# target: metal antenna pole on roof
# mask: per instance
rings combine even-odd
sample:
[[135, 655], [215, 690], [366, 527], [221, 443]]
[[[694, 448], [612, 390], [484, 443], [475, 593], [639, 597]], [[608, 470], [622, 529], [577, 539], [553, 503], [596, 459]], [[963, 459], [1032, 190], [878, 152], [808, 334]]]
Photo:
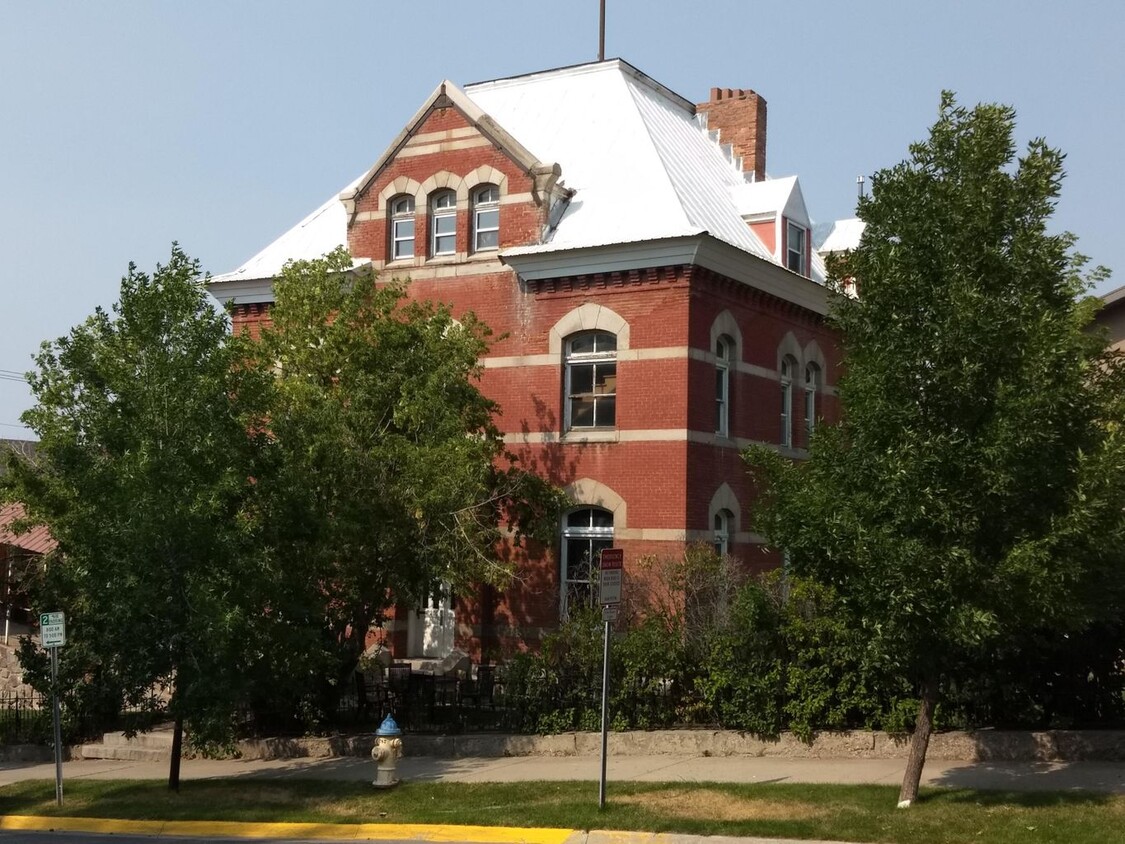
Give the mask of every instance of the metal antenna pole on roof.
[[865, 178], [863, 175], [859, 175], [856, 180], [857, 184], [858, 194], [858, 198], [861, 199], [864, 197], [864, 188]]
[[605, 11], [606, 5], [605, 0], [600, 0], [599, 44], [598, 61], [601, 62], [605, 60]]

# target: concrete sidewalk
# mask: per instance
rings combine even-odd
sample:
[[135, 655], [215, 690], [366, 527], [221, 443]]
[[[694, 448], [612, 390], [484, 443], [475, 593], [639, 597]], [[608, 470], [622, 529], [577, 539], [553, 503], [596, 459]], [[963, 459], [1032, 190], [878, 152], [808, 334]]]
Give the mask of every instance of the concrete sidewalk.
[[[635, 781], [771, 783], [820, 783], [896, 785], [902, 780], [904, 760], [856, 759], [797, 759], [761, 757], [652, 756], [611, 756], [608, 761], [608, 782]], [[953, 762], [936, 760], [926, 763], [922, 785], [962, 788], [1028, 791], [1062, 791], [1081, 790], [1125, 794], [1125, 763], [1099, 762], [1050, 763]], [[598, 757], [561, 757], [445, 758], [408, 756], [400, 761], [400, 775], [406, 780], [462, 782], [505, 782], [547, 780], [598, 780]], [[354, 757], [277, 759], [273, 760], [183, 760], [181, 775], [184, 779], [221, 778], [372, 780], [375, 766], [369, 759]], [[63, 779], [165, 779], [168, 768], [167, 762], [136, 762], [105, 760], [84, 760], [63, 763]], [[1, 763], [0, 786], [31, 779], [54, 779], [54, 764], [32, 763]]]

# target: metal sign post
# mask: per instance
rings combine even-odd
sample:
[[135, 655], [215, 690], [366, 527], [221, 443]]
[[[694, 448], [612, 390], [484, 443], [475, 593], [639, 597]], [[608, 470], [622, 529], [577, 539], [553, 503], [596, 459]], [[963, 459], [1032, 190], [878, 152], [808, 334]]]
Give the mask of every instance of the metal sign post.
[[599, 602], [603, 608], [604, 632], [602, 702], [600, 771], [599, 788], [599, 809], [604, 809], [606, 794], [608, 721], [608, 692], [610, 672], [610, 651], [611, 623], [617, 619], [617, 611], [621, 601], [623, 561], [623, 549], [609, 548], [601, 551], [599, 570]]
[[58, 684], [58, 649], [66, 643], [65, 616], [63, 612], [41, 613], [40, 620], [40, 630], [41, 644], [49, 649], [50, 655], [55, 760], [56, 774], [56, 801], [58, 806], [63, 806], [61, 723]]

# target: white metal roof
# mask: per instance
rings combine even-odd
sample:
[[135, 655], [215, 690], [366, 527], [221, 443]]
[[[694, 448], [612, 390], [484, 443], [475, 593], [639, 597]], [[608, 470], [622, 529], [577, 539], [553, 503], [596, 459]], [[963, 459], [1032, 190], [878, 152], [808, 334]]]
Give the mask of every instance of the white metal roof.
[[866, 224], [857, 218], [849, 218], [819, 225], [814, 228], [814, 240], [817, 250], [822, 254], [847, 251], [854, 249], [858, 246]]
[[[341, 246], [347, 246], [347, 216], [337, 191], [324, 203], [295, 226], [232, 272], [210, 277], [210, 283], [271, 279], [278, 275], [287, 261], [318, 258]], [[347, 186], [351, 187], [358, 182], [358, 178]], [[356, 265], [368, 262], [357, 260]]]
[[[693, 105], [620, 59], [469, 85], [463, 94], [542, 162], [557, 162], [562, 168], [561, 184], [575, 192], [547, 243], [507, 250], [501, 254], [514, 256], [706, 234], [758, 258], [778, 263], [743, 219], [747, 202], [780, 201], [779, 211], [796, 202], [805, 209], [795, 177], [752, 184], [695, 120]], [[235, 271], [211, 278], [211, 283], [246, 282], [274, 278], [287, 260], [316, 258], [347, 242], [347, 215], [339, 196], [364, 180], [362, 175]]]
[[606, 245], [706, 233], [769, 261], [769, 252], [740, 218], [731, 199], [731, 191], [744, 183], [744, 176], [696, 123], [692, 104], [659, 85], [622, 60], [615, 60], [467, 86], [466, 94], [543, 161], [559, 162], [562, 169], [561, 183], [575, 192], [548, 244], [511, 250], [518, 254]]

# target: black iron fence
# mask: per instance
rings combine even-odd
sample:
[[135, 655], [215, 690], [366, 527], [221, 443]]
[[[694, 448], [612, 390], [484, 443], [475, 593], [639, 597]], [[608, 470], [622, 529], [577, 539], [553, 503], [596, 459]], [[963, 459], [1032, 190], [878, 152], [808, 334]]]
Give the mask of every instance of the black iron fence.
[[[388, 714], [405, 730], [416, 733], [449, 734], [471, 732], [549, 733], [577, 729], [598, 729], [600, 710], [600, 677], [527, 675], [526, 666], [478, 666], [472, 676], [429, 674], [412, 670], [409, 665], [393, 665], [383, 673], [356, 673], [342, 696], [329, 705], [254, 706], [245, 713], [241, 728], [244, 735], [270, 736], [342, 732], [373, 732]], [[667, 683], [640, 688], [623, 683], [612, 690], [610, 718], [621, 726], [665, 726], [682, 722], [675, 689]], [[51, 703], [50, 696], [25, 691], [0, 693], [0, 744], [36, 743], [49, 745], [52, 739]], [[115, 730], [144, 730], [168, 717], [161, 701], [155, 697], [139, 706], [122, 708], [116, 715], [97, 717], [62, 710], [64, 741], [70, 743], [97, 738], [103, 732]]]
[[0, 745], [19, 744], [44, 744], [51, 742], [52, 728], [51, 702], [49, 697], [29, 690], [0, 690]]

